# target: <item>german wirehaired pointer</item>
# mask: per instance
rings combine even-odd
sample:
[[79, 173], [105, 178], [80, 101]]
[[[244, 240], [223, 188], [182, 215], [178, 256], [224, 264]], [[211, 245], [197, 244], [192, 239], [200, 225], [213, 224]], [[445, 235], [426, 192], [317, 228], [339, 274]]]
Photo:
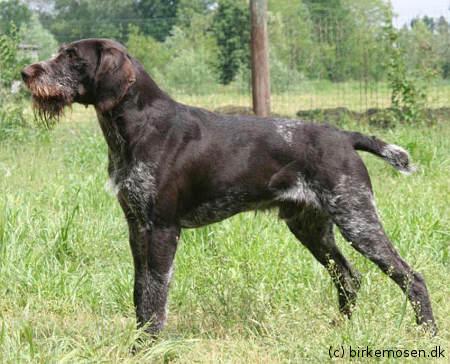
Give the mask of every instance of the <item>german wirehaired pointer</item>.
[[328, 126], [283, 119], [225, 116], [176, 102], [159, 88], [136, 59], [129, 55], [123, 46], [111, 40], [101, 39], [86, 39], [62, 46], [55, 58], [28, 66], [22, 72], [22, 77], [31, 92], [37, 112], [46, 120], [58, 117], [65, 106], [75, 102], [94, 106], [109, 150], [109, 177], [128, 222], [130, 243], [135, 267], [134, 300], [138, 325], [144, 325], [149, 333], [155, 334], [162, 329], [167, 317], [166, 304], [173, 263], [181, 228], [194, 228], [217, 222], [243, 211], [275, 208], [295, 236], [329, 272], [337, 289], [340, 311], [347, 316], [351, 315], [360, 283], [360, 275], [351, 265], [336, 246], [333, 231], [334, 224], [356, 250], [376, 264], [398, 284], [408, 297], [414, 309], [418, 324], [425, 324], [433, 334], [436, 329], [430, 301], [424, 279], [400, 257], [385, 234], [375, 206], [370, 178], [357, 150], [369, 152], [382, 158], [398, 170], [407, 173], [412, 171], [408, 153], [403, 149], [373, 137]]

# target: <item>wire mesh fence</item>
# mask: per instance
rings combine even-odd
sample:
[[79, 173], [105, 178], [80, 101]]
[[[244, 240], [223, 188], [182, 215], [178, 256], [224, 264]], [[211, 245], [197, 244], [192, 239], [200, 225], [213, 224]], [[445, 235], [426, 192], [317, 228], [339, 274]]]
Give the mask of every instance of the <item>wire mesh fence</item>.
[[[281, 17], [274, 10], [269, 13], [269, 34], [272, 99], [272, 111], [277, 114], [293, 116], [300, 110], [344, 108], [356, 112], [364, 112], [371, 109], [384, 109], [391, 106], [392, 87], [389, 83], [389, 49], [392, 45], [384, 27], [381, 13], [357, 14], [351, 13], [335, 16], [327, 12], [315, 18], [302, 16], [300, 8], [292, 5], [288, 10], [291, 15]], [[128, 47], [131, 53], [138, 58], [161, 87], [180, 101], [213, 109], [229, 106], [251, 108], [251, 89], [249, 59], [244, 57], [231, 81], [223, 86], [218, 75], [219, 53], [213, 40], [215, 36], [213, 22], [197, 25], [193, 19], [189, 29], [174, 26], [175, 18], [160, 17], [143, 19], [117, 19], [116, 23], [98, 22], [101, 28], [74, 23], [71, 33], [58, 32], [54, 34], [60, 41], [69, 42], [80, 38], [108, 36], [115, 27], [119, 35], [121, 29], [133, 27], [139, 28], [172, 27], [171, 35], [163, 41], [157, 41], [138, 32], [129, 32], [128, 37], [122, 40]], [[448, 21], [440, 19], [433, 29], [421, 26], [399, 30], [400, 40], [394, 46], [403, 48], [408, 73], [426, 94], [426, 105], [430, 108], [450, 107], [450, 29]]]

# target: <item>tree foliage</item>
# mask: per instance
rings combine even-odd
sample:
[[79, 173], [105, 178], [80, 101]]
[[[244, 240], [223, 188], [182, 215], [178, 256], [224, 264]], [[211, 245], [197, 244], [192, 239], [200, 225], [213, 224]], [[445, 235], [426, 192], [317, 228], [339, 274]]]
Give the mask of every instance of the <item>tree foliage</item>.
[[411, 123], [421, 119], [426, 100], [426, 92], [424, 87], [420, 87], [417, 83], [417, 77], [413, 77], [407, 66], [405, 49], [400, 46], [399, 38], [400, 32], [393, 27], [390, 12], [386, 13], [387, 19], [385, 29], [386, 34], [390, 43], [387, 51], [388, 63], [388, 70], [387, 77], [391, 91], [391, 103], [394, 114], [394, 118], [398, 118], [408, 123]]
[[0, 34], [0, 87], [6, 88], [10, 88], [14, 80], [16, 80], [21, 69], [26, 64], [28, 60], [20, 56], [19, 49], [19, 45], [21, 41], [20, 35], [14, 23], [10, 24], [9, 32], [4, 34]]
[[46, 59], [56, 52], [58, 44], [54, 36], [46, 29], [43, 26], [40, 22], [37, 14], [33, 14], [30, 19], [27, 23], [22, 24], [19, 31], [22, 42], [26, 44], [39, 46], [37, 51], [39, 59]]
[[155, 40], [162, 41], [168, 36], [176, 21], [177, 11], [180, 0], [139, 0], [135, 2], [134, 7], [137, 17], [143, 20], [143, 21], [138, 22], [138, 26], [144, 34], [152, 36]]
[[163, 68], [170, 59], [170, 53], [163, 43], [157, 41], [156, 39], [149, 35], [144, 35], [137, 26], [131, 26], [127, 43], [127, 47], [130, 53], [135, 57], [143, 64], [144, 68], [151, 72], [154, 70]]
[[53, 0], [51, 3], [51, 8], [46, 8], [40, 11], [40, 18], [45, 27], [51, 31], [55, 36], [59, 43], [71, 41], [84, 38], [95, 37], [105, 37], [117, 39], [122, 41], [126, 39], [128, 24], [140, 21], [136, 16], [133, 0], [80, 0], [76, 1], [72, 0]]
[[18, 46], [21, 41], [20, 36], [14, 23], [11, 23], [8, 34], [0, 34], [0, 122], [0, 140], [8, 136], [16, 126], [24, 125], [23, 109], [20, 100], [20, 94], [11, 92], [11, 87], [20, 69], [26, 64], [27, 60], [20, 56], [18, 50]]
[[238, 72], [240, 67], [249, 64], [250, 21], [249, 12], [247, 2], [243, 1], [229, 0], [220, 0], [214, 19], [213, 28], [219, 50], [218, 63], [219, 79], [224, 84], [230, 83], [234, 78]]
[[[250, 21], [248, 1], [243, 0], [42, 0], [0, 0], [0, 28], [4, 34], [10, 32], [10, 20], [16, 23], [23, 42], [40, 46], [39, 57], [44, 59], [54, 52], [57, 43], [69, 42], [78, 39], [92, 37], [114, 38], [124, 43], [152, 75], [168, 89], [189, 92], [207, 91], [222, 84], [247, 90], [249, 82], [249, 62]], [[283, 92], [296, 88], [305, 80], [324, 80], [334, 82], [357, 81], [362, 85], [373, 83], [392, 81], [393, 57], [397, 66], [403, 65], [398, 69], [397, 90], [402, 75], [415, 79], [450, 78], [450, 26], [445, 18], [434, 19], [429, 17], [417, 18], [398, 32], [395, 47], [403, 51], [395, 56], [385, 14], [391, 10], [390, 3], [384, 0], [278, 0], [269, 2], [268, 24], [272, 89], [276, 92]]]
[[[166, 48], [172, 43], [169, 39], [182, 32], [210, 59], [206, 63], [209, 67], [213, 60], [215, 78], [223, 84], [229, 84], [240, 74], [248, 74], [249, 62], [250, 21], [248, 1], [241, 0], [42, 0], [28, 1], [39, 12], [41, 22], [60, 43], [88, 37], [104, 37], [113, 38], [128, 44], [134, 44], [133, 49], [150, 67], [165, 68], [156, 65], [158, 56], [150, 53], [152, 49], [162, 54], [161, 58], [176, 58], [182, 49]], [[382, 0], [278, 0], [269, 2], [269, 18], [270, 54], [273, 84], [277, 89], [289, 89], [290, 85], [302, 79], [324, 79], [336, 82], [355, 80], [364, 82], [385, 80], [387, 75], [386, 48], [389, 44], [385, 35], [385, 11], [390, 8], [390, 3]], [[436, 76], [450, 77], [449, 25], [445, 18], [437, 19], [422, 17], [414, 20], [399, 33], [399, 44], [408, 50], [407, 68], [415, 69], [432, 69]], [[9, 5], [2, 10], [10, 18], [16, 13], [28, 23], [22, 3], [18, 0], [6, 0]], [[11, 3], [17, 8], [14, 12]], [[206, 43], [199, 48], [201, 41]]]
[[14, 24], [16, 28], [20, 28], [21, 25], [29, 21], [31, 15], [31, 11], [21, 1], [17, 0], [9, 0], [5, 1], [0, 1], [0, 34], [6, 34], [10, 35], [13, 30], [10, 24]]

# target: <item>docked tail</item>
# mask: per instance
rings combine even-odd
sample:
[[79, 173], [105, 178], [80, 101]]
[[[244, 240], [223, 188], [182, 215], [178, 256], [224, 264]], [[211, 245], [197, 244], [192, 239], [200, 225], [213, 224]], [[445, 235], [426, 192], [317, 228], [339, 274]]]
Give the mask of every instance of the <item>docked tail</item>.
[[405, 149], [393, 144], [388, 144], [374, 136], [367, 136], [357, 132], [346, 132], [355, 150], [360, 150], [372, 153], [382, 158], [403, 174], [411, 174], [416, 170], [415, 166], [411, 164], [409, 153]]

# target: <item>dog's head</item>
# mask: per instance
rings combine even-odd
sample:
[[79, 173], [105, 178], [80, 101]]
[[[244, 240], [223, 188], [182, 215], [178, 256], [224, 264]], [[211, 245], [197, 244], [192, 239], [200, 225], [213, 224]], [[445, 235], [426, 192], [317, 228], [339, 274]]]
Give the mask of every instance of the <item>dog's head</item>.
[[93, 104], [101, 113], [110, 110], [122, 100], [129, 88], [135, 81], [136, 77], [133, 64], [125, 48], [117, 42], [105, 39], [85, 39], [61, 46], [57, 54], [51, 59], [33, 64], [23, 69], [21, 73], [25, 83], [32, 93], [33, 103], [41, 119], [46, 121], [58, 119], [62, 112], [64, 107], [76, 102], [88, 105]]

